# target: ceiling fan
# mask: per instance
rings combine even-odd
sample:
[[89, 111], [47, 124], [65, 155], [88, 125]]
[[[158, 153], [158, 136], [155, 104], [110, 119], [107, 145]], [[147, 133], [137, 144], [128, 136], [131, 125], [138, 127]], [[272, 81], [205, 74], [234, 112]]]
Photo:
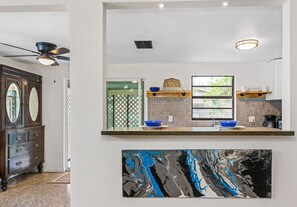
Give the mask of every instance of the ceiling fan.
[[35, 54], [30, 55], [6, 55], [2, 57], [38, 57], [36, 58], [41, 64], [45, 65], [50, 66], [57, 66], [60, 64], [55, 60], [58, 59], [68, 61], [70, 61], [70, 57], [60, 56], [61, 54], [65, 54], [70, 52], [70, 50], [64, 47], [58, 48], [55, 44], [46, 42], [36, 42], [37, 51], [35, 51], [27, 49], [12, 45], [4, 43], [0, 43], [0, 44], [18, 49], [19, 49], [33, 53]]

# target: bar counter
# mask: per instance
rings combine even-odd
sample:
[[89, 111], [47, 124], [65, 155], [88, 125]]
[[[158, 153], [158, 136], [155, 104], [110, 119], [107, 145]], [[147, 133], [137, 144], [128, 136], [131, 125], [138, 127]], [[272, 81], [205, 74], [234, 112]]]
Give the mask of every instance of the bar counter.
[[119, 135], [128, 136], [126, 135], [133, 136], [190, 136], [294, 136], [294, 131], [278, 129], [273, 128], [257, 127], [248, 127], [241, 129], [216, 129], [212, 127], [173, 127], [158, 129], [144, 129], [141, 127], [134, 128], [113, 128], [101, 131], [101, 135]]

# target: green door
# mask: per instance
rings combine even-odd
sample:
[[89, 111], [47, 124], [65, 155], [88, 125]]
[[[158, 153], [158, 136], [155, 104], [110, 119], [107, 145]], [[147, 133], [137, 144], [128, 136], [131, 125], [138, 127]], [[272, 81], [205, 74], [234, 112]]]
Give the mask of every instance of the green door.
[[107, 97], [107, 128], [120, 127], [137, 127], [141, 124], [143, 124], [143, 119], [144, 97], [144, 84], [143, 80], [133, 81], [106, 81]]

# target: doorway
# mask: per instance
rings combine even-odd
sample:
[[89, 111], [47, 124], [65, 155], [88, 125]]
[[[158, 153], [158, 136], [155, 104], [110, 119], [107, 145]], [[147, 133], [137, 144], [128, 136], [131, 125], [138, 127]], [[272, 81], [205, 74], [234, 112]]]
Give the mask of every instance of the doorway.
[[107, 128], [126, 127], [137, 127], [143, 124], [144, 118], [144, 81], [140, 79], [139, 80], [125, 81], [127, 80], [119, 81], [106, 81], [106, 90], [107, 122]]
[[70, 81], [69, 79], [65, 79], [64, 82], [64, 147], [64, 167], [65, 171], [70, 171], [71, 163], [71, 96]]

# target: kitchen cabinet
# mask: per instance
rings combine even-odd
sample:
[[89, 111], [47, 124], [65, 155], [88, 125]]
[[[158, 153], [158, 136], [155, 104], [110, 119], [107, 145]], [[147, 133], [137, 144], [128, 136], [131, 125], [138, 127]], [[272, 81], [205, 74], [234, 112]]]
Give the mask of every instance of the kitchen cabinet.
[[278, 100], [282, 99], [282, 59], [276, 59], [267, 63], [266, 72], [266, 84], [268, 88], [269, 91], [272, 91], [272, 93], [266, 95], [266, 100]]

